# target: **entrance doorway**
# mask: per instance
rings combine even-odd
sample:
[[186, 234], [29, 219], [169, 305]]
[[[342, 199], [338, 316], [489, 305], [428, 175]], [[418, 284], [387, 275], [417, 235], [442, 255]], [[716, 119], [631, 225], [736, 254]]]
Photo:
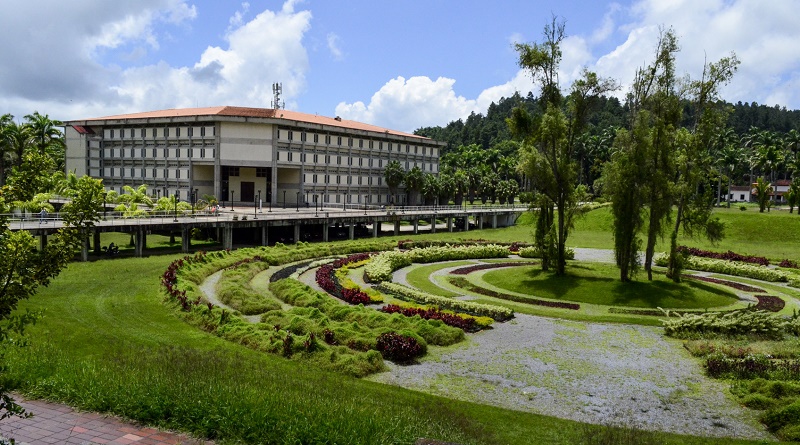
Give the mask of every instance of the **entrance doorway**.
[[254, 194], [255, 186], [255, 182], [244, 182], [244, 181], [240, 183], [241, 191], [241, 201], [246, 202], [253, 202], [255, 198], [255, 192]]

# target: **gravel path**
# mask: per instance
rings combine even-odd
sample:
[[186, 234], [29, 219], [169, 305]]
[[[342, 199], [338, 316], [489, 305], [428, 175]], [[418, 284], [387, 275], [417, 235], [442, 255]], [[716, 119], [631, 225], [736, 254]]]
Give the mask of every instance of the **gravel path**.
[[468, 345], [443, 349], [432, 347], [418, 365], [400, 366], [388, 363], [389, 371], [370, 377], [375, 381], [453, 398], [592, 423], [625, 423], [645, 429], [697, 435], [762, 439], [772, 438], [757, 421], [757, 413], [740, 407], [728, 393], [727, 384], [706, 378], [698, 361], [690, 357], [679, 342], [666, 339], [659, 328], [627, 325], [575, 322], [519, 314], [513, 321], [495, 324], [494, 329], [471, 335]]

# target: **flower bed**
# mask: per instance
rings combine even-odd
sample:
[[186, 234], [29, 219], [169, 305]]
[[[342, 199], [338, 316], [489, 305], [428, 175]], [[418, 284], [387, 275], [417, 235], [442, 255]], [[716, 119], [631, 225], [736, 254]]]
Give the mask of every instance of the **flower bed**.
[[544, 300], [501, 293], [475, 285], [462, 277], [450, 277], [449, 282], [455, 286], [475, 293], [500, 299], [522, 303], [561, 309], [579, 310], [581, 306], [577, 303], [572, 303]]
[[480, 264], [469, 266], [464, 267], [452, 270], [449, 274], [460, 275], [466, 275], [473, 272], [497, 268], [511, 267], [523, 265], [533, 265], [537, 262], [505, 262], [503, 263]]
[[757, 293], [758, 292], [762, 293], [766, 292], [765, 290], [757, 287], [745, 284], [732, 281], [726, 280], [710, 277], [699, 276], [695, 275], [682, 275], [683, 279], [687, 279], [700, 281], [723, 285], [729, 287], [742, 291], [747, 292]]
[[427, 263], [456, 260], [490, 258], [506, 258], [509, 254], [509, 249], [505, 246], [494, 244], [485, 244], [487, 245], [439, 246], [413, 249], [405, 251], [388, 251], [375, 255], [365, 268], [365, 278], [371, 282], [378, 283], [391, 280], [392, 273], [396, 270], [414, 263]]
[[[788, 282], [789, 278], [786, 272], [774, 269], [770, 269], [765, 266], [739, 262], [690, 256], [685, 258], [684, 266], [688, 269], [746, 277], [765, 281], [776, 282]], [[655, 264], [664, 267], [668, 265], [668, 256], [660, 253], [655, 260]]]
[[486, 316], [498, 321], [503, 321], [513, 317], [513, 310], [499, 306], [480, 304], [467, 301], [452, 299], [430, 294], [406, 287], [400, 284], [389, 282], [383, 282], [378, 285], [378, 289], [390, 293], [403, 300], [409, 300], [420, 304], [433, 305], [446, 309], [478, 316]]
[[417, 357], [421, 355], [425, 352], [424, 348], [413, 337], [401, 335], [394, 332], [390, 332], [379, 335], [376, 344], [376, 348], [382, 355], [386, 359], [400, 363], [406, 363], [412, 361]]
[[678, 251], [687, 255], [708, 258], [749, 263], [765, 266], [769, 265], [769, 260], [764, 257], [752, 256], [739, 254], [731, 251], [723, 252], [716, 252], [703, 250], [701, 249], [684, 246], [678, 246]]
[[424, 319], [429, 320], [439, 320], [449, 326], [457, 327], [467, 332], [474, 332], [479, 330], [474, 318], [465, 318], [455, 314], [444, 312], [437, 308], [406, 307], [402, 307], [398, 305], [391, 304], [383, 307], [380, 310], [387, 313], [399, 313], [408, 317], [419, 316]]
[[776, 314], [764, 311], [738, 310], [724, 313], [718, 312], [711, 312], [700, 314], [694, 314], [680, 315], [676, 318], [672, 318], [662, 321], [666, 335], [678, 338], [704, 337], [708, 335], [736, 336], [755, 335], [763, 338], [776, 339], [781, 339], [786, 331], [787, 323], [786, 319]]
[[323, 289], [333, 295], [351, 304], [369, 304], [373, 302], [372, 298], [359, 287], [344, 287], [336, 275], [336, 270], [349, 264], [360, 262], [369, 258], [370, 253], [360, 253], [351, 255], [345, 258], [336, 260], [332, 263], [324, 265], [318, 268], [315, 277], [317, 284]]
[[[754, 306], [743, 309], [738, 309], [726, 311], [714, 311], [713, 313], [720, 314], [743, 310], [748, 310], [772, 312], [778, 312], [785, 307], [786, 302], [777, 296], [765, 295], [753, 295], [759, 302]], [[677, 315], [700, 314], [707, 313], [707, 311], [693, 311], [691, 310], [665, 311], [661, 309], [640, 309], [618, 308], [610, 308], [608, 312], [612, 313], [649, 316], [655, 316], [664, 317], [670, 314]]]
[[782, 267], [796, 269], [800, 269], [800, 265], [795, 261], [787, 259], [784, 259], [779, 263], [779, 267]]

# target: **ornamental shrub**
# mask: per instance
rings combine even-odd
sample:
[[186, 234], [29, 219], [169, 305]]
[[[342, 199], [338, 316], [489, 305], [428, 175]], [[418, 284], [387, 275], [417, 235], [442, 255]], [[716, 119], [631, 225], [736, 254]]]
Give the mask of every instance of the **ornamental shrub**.
[[689, 338], [720, 335], [731, 336], [754, 335], [771, 339], [779, 340], [783, 338], [787, 323], [786, 319], [776, 314], [763, 311], [739, 310], [725, 313], [713, 312], [698, 314], [680, 314], [675, 318], [662, 321], [666, 335], [678, 338]]
[[508, 247], [494, 244], [476, 244], [478, 245], [442, 246], [434, 246], [423, 248], [417, 248], [405, 251], [387, 251], [374, 256], [365, 268], [365, 277], [371, 282], [378, 283], [391, 280], [392, 272], [415, 263], [427, 263], [457, 260], [487, 258], [506, 258], [509, 254]]
[[415, 302], [420, 304], [433, 305], [458, 312], [464, 312], [472, 315], [492, 317], [494, 320], [503, 321], [512, 318], [514, 313], [511, 309], [503, 307], [447, 298], [427, 293], [410, 288], [400, 284], [389, 282], [383, 282], [378, 286], [381, 290], [394, 295], [398, 298]]
[[382, 355], [386, 359], [399, 363], [408, 363], [424, 353], [424, 349], [414, 337], [410, 336], [401, 335], [394, 332], [388, 332], [378, 336], [376, 344], [376, 348]]
[[[530, 247], [524, 247], [519, 249], [518, 255], [523, 258], [541, 258], [541, 254], [536, 246]], [[565, 246], [565, 258], [571, 260], [575, 258], [575, 253], [574, 249]]]
[[[789, 282], [789, 276], [786, 272], [775, 269], [771, 269], [764, 266], [740, 262], [706, 258], [692, 256], [684, 257], [684, 268], [689, 269], [731, 275], [751, 278], [765, 281], [776, 282]], [[655, 264], [659, 266], [666, 267], [668, 262], [668, 257], [664, 254], [659, 254], [655, 259]]]

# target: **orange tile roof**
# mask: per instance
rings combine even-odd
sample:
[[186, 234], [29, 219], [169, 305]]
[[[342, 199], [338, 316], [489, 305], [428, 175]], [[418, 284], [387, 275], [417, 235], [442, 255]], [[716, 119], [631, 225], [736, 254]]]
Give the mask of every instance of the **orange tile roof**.
[[81, 122], [112, 120], [186, 117], [201, 116], [225, 116], [281, 119], [366, 131], [390, 134], [392, 135], [425, 139], [429, 138], [376, 126], [360, 122], [281, 109], [272, 109], [225, 106], [213, 107], [170, 109], [85, 119]]

